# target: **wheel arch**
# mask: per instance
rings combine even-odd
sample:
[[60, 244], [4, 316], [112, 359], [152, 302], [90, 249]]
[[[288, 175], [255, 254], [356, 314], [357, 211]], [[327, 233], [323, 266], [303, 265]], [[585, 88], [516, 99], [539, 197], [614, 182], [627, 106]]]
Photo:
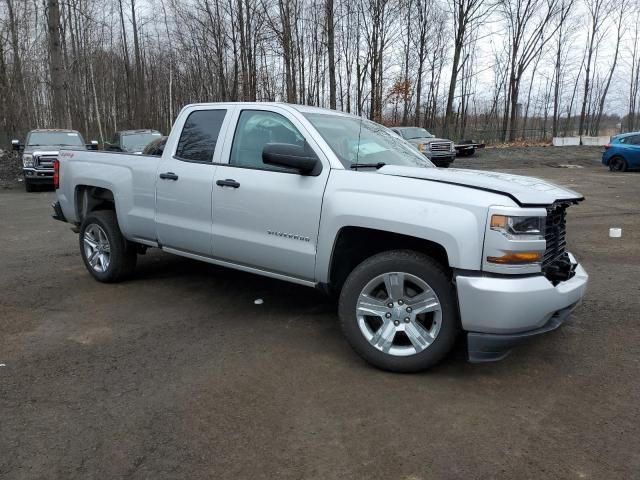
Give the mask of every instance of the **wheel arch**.
[[444, 246], [436, 242], [426, 239], [394, 232], [356, 226], [344, 226], [338, 232], [335, 238], [330, 258], [327, 280], [327, 288], [335, 291], [339, 290], [348, 276], [354, 268], [367, 258], [382, 252], [392, 250], [412, 250], [424, 253], [440, 263], [448, 271], [450, 267], [449, 257]]
[[79, 223], [91, 212], [99, 210], [113, 210], [117, 217], [117, 212], [114, 194], [111, 190], [106, 188], [88, 185], [76, 185], [74, 198], [76, 217]]

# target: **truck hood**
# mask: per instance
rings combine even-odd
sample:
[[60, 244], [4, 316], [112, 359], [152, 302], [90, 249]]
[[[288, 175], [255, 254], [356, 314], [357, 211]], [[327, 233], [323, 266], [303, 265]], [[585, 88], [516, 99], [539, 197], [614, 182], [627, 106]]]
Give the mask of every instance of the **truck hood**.
[[38, 154], [57, 155], [61, 149], [68, 150], [86, 150], [86, 146], [66, 146], [62, 147], [58, 145], [50, 146], [38, 145], [40, 146], [26, 146], [23, 153], [28, 154]]
[[451, 142], [451, 140], [441, 138], [433, 137], [423, 137], [421, 138], [414, 138], [407, 140], [411, 143], [416, 144], [424, 143], [441, 142]]
[[378, 170], [379, 174], [398, 176], [452, 184], [501, 194], [509, 197], [521, 206], [543, 206], [550, 205], [557, 201], [579, 201], [585, 199], [582, 195], [576, 192], [537, 178], [496, 172], [460, 169], [444, 169], [397, 166], [387, 165]]

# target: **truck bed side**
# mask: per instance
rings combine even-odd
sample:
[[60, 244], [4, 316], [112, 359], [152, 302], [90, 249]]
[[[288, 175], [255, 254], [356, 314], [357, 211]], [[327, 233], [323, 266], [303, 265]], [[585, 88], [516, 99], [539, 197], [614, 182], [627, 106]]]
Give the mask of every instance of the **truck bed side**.
[[83, 196], [96, 190], [87, 187], [96, 187], [112, 193], [120, 228], [126, 238], [135, 239], [155, 240], [156, 230], [154, 221], [155, 211], [155, 187], [157, 167], [160, 157], [101, 152], [67, 151], [60, 152], [60, 185], [58, 196], [64, 215], [70, 222], [77, 223], [82, 221]]

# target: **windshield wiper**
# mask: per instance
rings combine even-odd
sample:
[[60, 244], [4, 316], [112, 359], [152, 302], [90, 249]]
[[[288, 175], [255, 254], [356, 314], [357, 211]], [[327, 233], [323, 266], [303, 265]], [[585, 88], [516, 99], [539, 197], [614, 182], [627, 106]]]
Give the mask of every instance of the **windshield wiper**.
[[379, 169], [385, 166], [386, 164], [382, 162], [377, 162], [379, 163], [369, 163], [353, 164], [349, 167], [352, 169], [365, 168], [374, 168]]

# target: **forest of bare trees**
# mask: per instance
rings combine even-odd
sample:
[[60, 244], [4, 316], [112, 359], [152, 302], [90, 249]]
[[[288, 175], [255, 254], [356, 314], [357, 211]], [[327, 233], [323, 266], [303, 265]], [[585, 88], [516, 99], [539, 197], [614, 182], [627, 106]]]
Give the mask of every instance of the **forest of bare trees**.
[[630, 0], [95, 0], [0, 0], [0, 135], [3, 143], [36, 127], [73, 127], [102, 142], [119, 128], [156, 128], [167, 132], [180, 108], [188, 103], [215, 101], [281, 101], [335, 108], [389, 124], [419, 125], [456, 139], [473, 137], [495, 142], [566, 135], [640, 129], [640, 3]]

